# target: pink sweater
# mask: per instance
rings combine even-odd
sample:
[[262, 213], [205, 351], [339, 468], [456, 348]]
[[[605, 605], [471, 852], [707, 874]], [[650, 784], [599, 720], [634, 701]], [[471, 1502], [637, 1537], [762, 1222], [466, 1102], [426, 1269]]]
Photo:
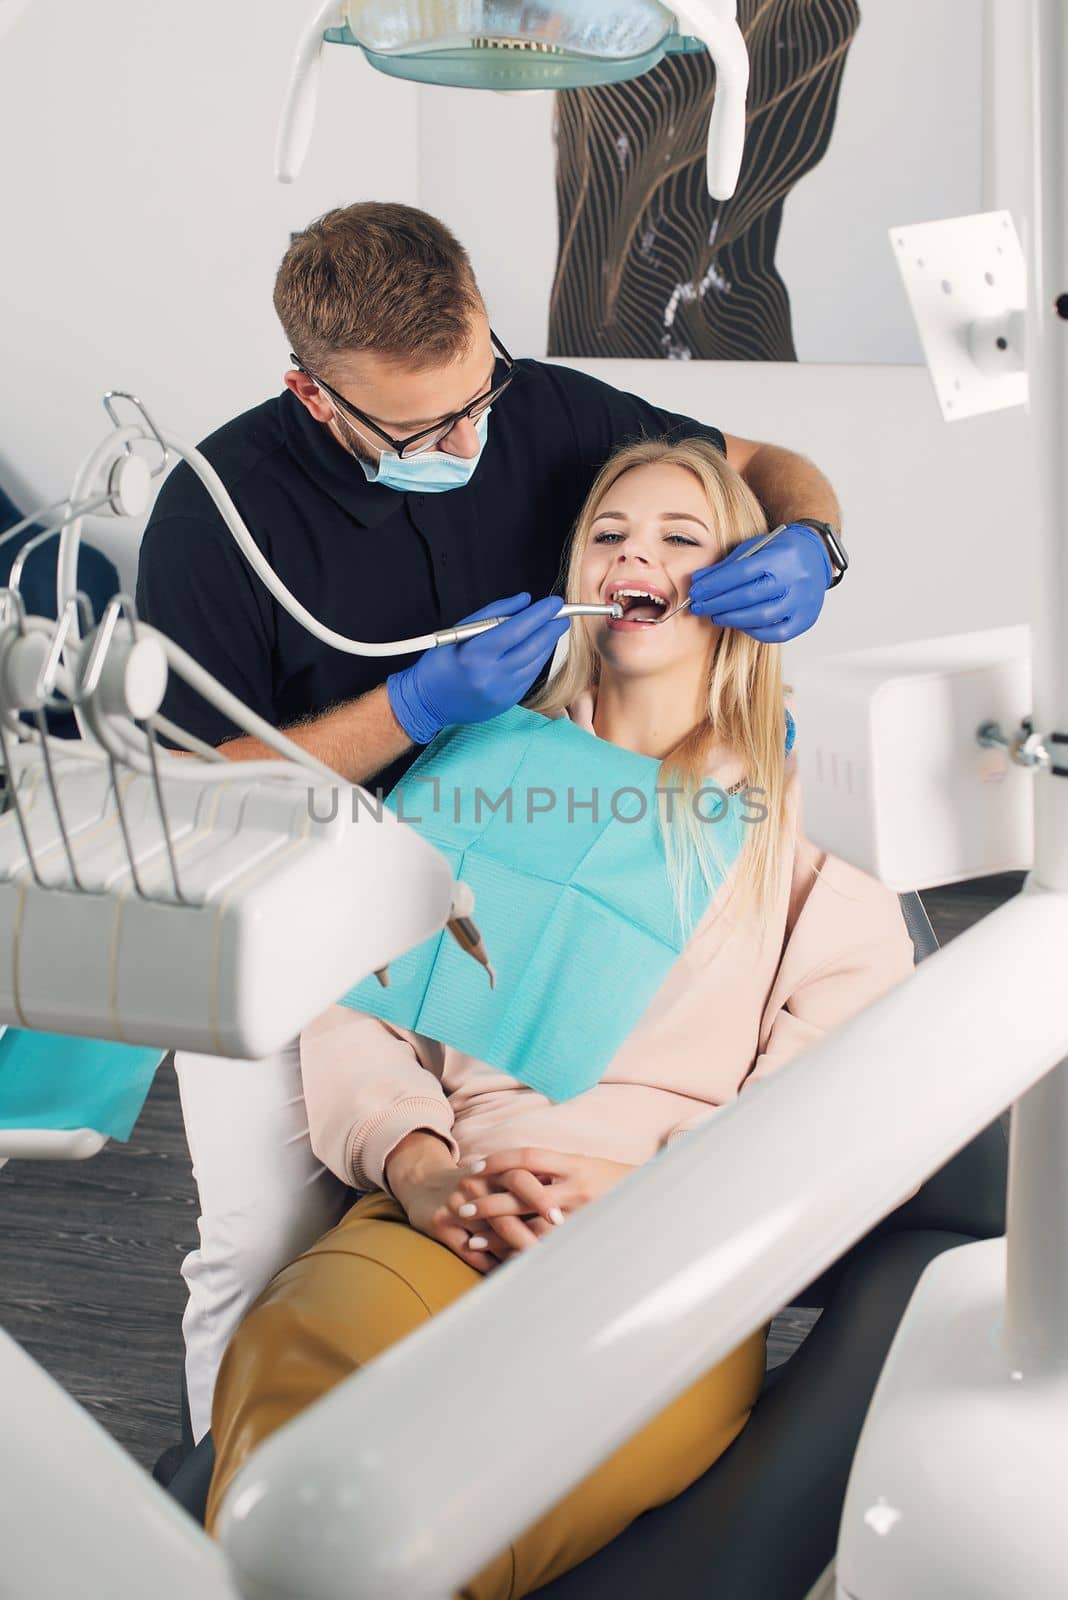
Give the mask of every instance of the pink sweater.
[[[762, 926], [738, 926], [728, 938], [712, 924], [720, 897], [715, 898], [639, 1022], [594, 1088], [559, 1104], [481, 1061], [424, 1036], [341, 1006], [333, 1006], [302, 1032], [300, 1052], [312, 1147], [320, 1161], [355, 1189], [386, 1189], [384, 1162], [407, 1133], [424, 1128], [445, 1138], [458, 1162], [525, 1145], [638, 1165], [715, 1114], [754, 1081], [766, 1077], [904, 978], [913, 969], [913, 949], [896, 893], [842, 860], [817, 849], [803, 834], [795, 755], [787, 759], [787, 795], [793, 851], [787, 851], [775, 901]], [[592, 731], [593, 695], [587, 692], [568, 709], [572, 719]], [[719, 762], [711, 776], [726, 788], [736, 780], [739, 769]]]

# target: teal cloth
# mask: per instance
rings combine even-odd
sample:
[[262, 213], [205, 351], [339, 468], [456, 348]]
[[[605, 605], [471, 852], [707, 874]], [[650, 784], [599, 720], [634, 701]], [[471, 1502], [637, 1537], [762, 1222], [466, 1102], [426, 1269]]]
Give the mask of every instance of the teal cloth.
[[[386, 803], [447, 857], [456, 878], [470, 884], [475, 896], [475, 914], [498, 984], [443, 931], [390, 964], [390, 988], [369, 977], [344, 995], [340, 1003], [421, 1033], [488, 1063], [559, 1102], [593, 1087], [635, 1027], [709, 902], [710, 888], [698, 873], [690, 887], [688, 925], [681, 929], [668, 879], [656, 794], [660, 761], [622, 749], [563, 718], [553, 720], [519, 707], [489, 721], [445, 728], [392, 790]], [[723, 819], [709, 824], [726, 872], [737, 860], [747, 826], [742, 798], [711, 787], [701, 802], [701, 815]], [[510, 791], [513, 818], [491, 804]], [[539, 789], [551, 791], [557, 803], [546, 813], [527, 809], [549, 804]], [[587, 804], [597, 794], [596, 820]]]
[[39, 1129], [67, 1131], [88, 1127], [117, 1140], [127, 1140], [137, 1120], [162, 1057], [160, 1050], [62, 1035], [9, 1028], [0, 1036], [0, 1127], [8, 1129]]

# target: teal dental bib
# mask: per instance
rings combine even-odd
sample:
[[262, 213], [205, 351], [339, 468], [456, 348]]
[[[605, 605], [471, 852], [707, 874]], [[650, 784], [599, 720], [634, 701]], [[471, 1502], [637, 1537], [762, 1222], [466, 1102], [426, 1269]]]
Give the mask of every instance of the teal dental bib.
[[158, 1065], [163, 1058], [158, 1049], [8, 1027], [0, 1035], [0, 1129], [75, 1130], [86, 1126], [121, 1142], [129, 1138], [149, 1092]]
[[[451, 726], [437, 736], [391, 792], [386, 804], [440, 850], [475, 895], [474, 915], [497, 976], [496, 986], [445, 930], [390, 964], [390, 988], [369, 977], [349, 991], [339, 1003], [428, 1036], [494, 1066], [556, 1101], [570, 1099], [596, 1084], [644, 1012], [710, 901], [710, 889], [698, 873], [690, 889], [689, 924], [681, 929], [668, 877], [658, 813], [659, 761], [621, 748], [563, 718], [552, 719], [519, 707], [484, 723]], [[725, 873], [730, 871], [745, 841], [744, 800], [710, 784], [697, 799]], [[357, 825], [376, 826], [368, 812]]]

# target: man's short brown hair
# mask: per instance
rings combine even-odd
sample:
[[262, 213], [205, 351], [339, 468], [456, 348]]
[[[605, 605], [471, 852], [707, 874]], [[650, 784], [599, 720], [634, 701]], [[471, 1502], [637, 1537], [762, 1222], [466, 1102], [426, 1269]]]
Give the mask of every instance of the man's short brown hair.
[[328, 381], [335, 357], [344, 352], [375, 351], [418, 367], [446, 364], [464, 355], [470, 343], [472, 318], [484, 309], [468, 256], [459, 241], [440, 221], [419, 209], [396, 203], [363, 202], [326, 212], [293, 239], [279, 267], [274, 290], [274, 305], [292, 350], [305, 366]]

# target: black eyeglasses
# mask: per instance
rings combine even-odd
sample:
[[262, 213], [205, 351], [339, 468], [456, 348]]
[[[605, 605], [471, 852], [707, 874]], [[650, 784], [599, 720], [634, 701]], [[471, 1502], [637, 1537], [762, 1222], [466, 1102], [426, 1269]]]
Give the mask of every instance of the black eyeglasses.
[[506, 363], [506, 373], [502, 380], [462, 409], [446, 417], [429, 427], [402, 440], [394, 438], [306, 367], [294, 353], [290, 351], [290, 359], [298, 369], [313, 380], [334, 402], [342, 412], [383, 441], [400, 457], [416, 455], [430, 449], [450, 432], [457, 422], [466, 418], [476, 421], [507, 389], [514, 376], [514, 362], [494, 333], [490, 330], [491, 341], [500, 358]]

